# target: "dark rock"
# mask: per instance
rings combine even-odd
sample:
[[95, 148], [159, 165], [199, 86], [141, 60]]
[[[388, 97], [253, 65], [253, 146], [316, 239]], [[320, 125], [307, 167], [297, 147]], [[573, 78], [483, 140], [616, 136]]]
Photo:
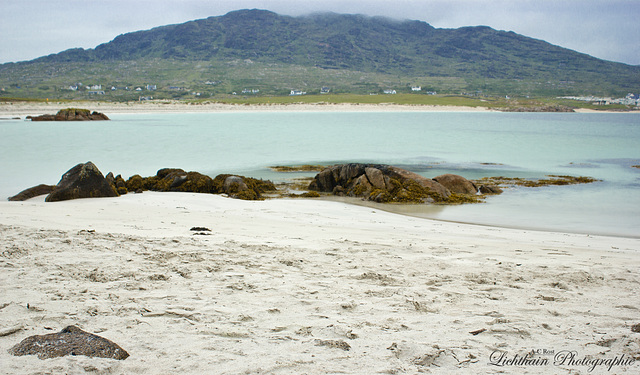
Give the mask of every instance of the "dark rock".
[[68, 326], [58, 333], [42, 335], [36, 335], [28, 337], [16, 345], [9, 349], [9, 353], [15, 356], [32, 355], [36, 355], [41, 359], [55, 358], [70, 355], [82, 355], [90, 357], [97, 357], [123, 360], [130, 356], [126, 351], [116, 344], [109, 340], [99, 336], [86, 332], [75, 326]]
[[39, 116], [26, 116], [26, 119], [28, 119], [32, 121], [56, 121], [55, 115], [41, 115]]
[[311, 184], [310, 189], [320, 191], [328, 192], [333, 191], [336, 186], [338, 186], [337, 179], [338, 181], [339, 170], [336, 165], [333, 167], [329, 167], [320, 172], [316, 175], [314, 180]]
[[204, 232], [209, 232], [212, 230], [206, 227], [193, 227], [189, 229], [191, 230], [189, 231], [199, 231], [201, 232], [206, 231]]
[[115, 178], [113, 173], [111, 172], [109, 172], [105, 177], [105, 178], [107, 182], [115, 187]]
[[114, 188], [105, 178], [95, 165], [91, 162], [77, 165], [65, 173], [60, 181], [44, 201], [51, 202], [59, 201], [82, 198], [115, 197], [118, 195]]
[[480, 194], [502, 194], [503, 190], [499, 187], [494, 185], [480, 185], [479, 190]]
[[12, 197], [8, 198], [9, 201], [24, 201], [32, 198], [38, 196], [48, 194], [55, 188], [55, 185], [48, 185], [42, 184], [37, 186], [25, 190]]
[[169, 175], [181, 175], [185, 174], [186, 176], [186, 172], [184, 170], [176, 168], [165, 168], [158, 170], [156, 176], [161, 179], [163, 179]]
[[32, 121], [87, 121], [106, 120], [110, 120], [107, 116], [102, 113], [96, 112], [97, 111], [92, 112], [86, 109], [69, 108], [58, 111], [56, 115], [27, 116], [26, 119], [30, 119]]
[[472, 195], [476, 194], [478, 190], [474, 184], [470, 181], [461, 176], [452, 174], [443, 174], [432, 179], [436, 181], [445, 187], [453, 193], [462, 194], [467, 194]]

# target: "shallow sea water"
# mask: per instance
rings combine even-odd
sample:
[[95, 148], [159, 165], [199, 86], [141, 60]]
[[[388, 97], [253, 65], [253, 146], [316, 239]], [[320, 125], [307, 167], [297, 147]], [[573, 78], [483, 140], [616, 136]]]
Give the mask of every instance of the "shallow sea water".
[[398, 210], [418, 216], [455, 221], [535, 229], [640, 237], [640, 170], [631, 166], [640, 164], [640, 115], [630, 114], [417, 112], [250, 112], [245, 113], [113, 114], [109, 122], [50, 123], [13, 120], [0, 122], [0, 196], [9, 197], [28, 187], [43, 183], [56, 184], [64, 172], [80, 162], [93, 161], [104, 174], [111, 171], [126, 178], [134, 174], [153, 175], [160, 168], [175, 167], [207, 174], [234, 173], [280, 181], [315, 173], [276, 174], [266, 167], [274, 165], [329, 164], [348, 162], [370, 162], [397, 165], [431, 178], [444, 173], [456, 173], [471, 179], [486, 176], [543, 177], [552, 173], [595, 177], [603, 181], [586, 185], [510, 189], [500, 196], [490, 197], [485, 204], [439, 207], [393, 207]]

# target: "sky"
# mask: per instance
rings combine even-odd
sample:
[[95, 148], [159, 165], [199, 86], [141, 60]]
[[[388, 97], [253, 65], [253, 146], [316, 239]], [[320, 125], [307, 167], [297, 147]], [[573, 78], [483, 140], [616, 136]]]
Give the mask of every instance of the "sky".
[[112, 40], [120, 34], [220, 15], [239, 9], [264, 9], [285, 15], [297, 16], [318, 12], [329, 12], [388, 17], [401, 20], [407, 19], [424, 21], [438, 28], [452, 28], [484, 25], [499, 30], [511, 31], [603, 59], [634, 65], [640, 64], [640, 0], [0, 0], [0, 63], [24, 61], [73, 48], [92, 48]]

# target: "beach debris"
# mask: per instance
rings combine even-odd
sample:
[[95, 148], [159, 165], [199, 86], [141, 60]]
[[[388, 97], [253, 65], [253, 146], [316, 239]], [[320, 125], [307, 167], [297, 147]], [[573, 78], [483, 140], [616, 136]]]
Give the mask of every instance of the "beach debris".
[[350, 351], [351, 347], [348, 343], [342, 340], [324, 340], [319, 339], [315, 340], [316, 344], [314, 345], [319, 346], [325, 346], [331, 348], [335, 348], [340, 349], [346, 351]]
[[44, 359], [60, 357], [71, 355], [81, 355], [92, 357], [110, 358], [120, 360], [126, 359], [129, 355], [126, 351], [116, 344], [109, 340], [99, 336], [86, 332], [75, 326], [69, 326], [57, 333], [30, 336], [23, 340], [18, 344], [9, 349], [9, 353], [15, 356], [32, 355], [37, 355], [39, 359]]
[[62, 109], [57, 112], [56, 115], [46, 115], [48, 114], [37, 116], [28, 116], [25, 118], [34, 121], [89, 121], [110, 120], [107, 116], [102, 113], [94, 111], [92, 113], [89, 109], [70, 108]]
[[632, 326], [631, 327], [631, 331], [636, 333], [640, 333], [640, 323], [636, 324]]
[[193, 227], [189, 230], [194, 232], [193, 235], [211, 235], [211, 229], [210, 229], [206, 227]]
[[60, 181], [49, 195], [45, 199], [46, 202], [53, 202], [60, 201], [83, 198], [112, 197], [118, 196], [118, 194], [95, 165], [90, 162], [78, 164], [65, 173], [62, 177]]
[[191, 231], [202, 232], [209, 232], [212, 230], [206, 227], [193, 227], [189, 230]]
[[483, 329], [473, 330], [475, 331], [470, 331], [469, 333], [475, 336], [481, 333], [486, 331], [486, 328], [481, 328]]

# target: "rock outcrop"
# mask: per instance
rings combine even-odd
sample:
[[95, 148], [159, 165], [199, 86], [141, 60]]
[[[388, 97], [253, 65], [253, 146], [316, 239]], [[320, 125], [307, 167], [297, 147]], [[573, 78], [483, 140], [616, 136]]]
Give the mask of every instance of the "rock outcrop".
[[[432, 179], [427, 178], [403, 169], [387, 165], [351, 163], [329, 167], [317, 174], [309, 187], [311, 191], [330, 192], [336, 195], [342, 195], [358, 197], [382, 203], [395, 202], [410, 202], [414, 203], [435, 202], [447, 202], [452, 196], [461, 194], [473, 196], [478, 192], [473, 183], [460, 176], [452, 175], [445, 175]], [[438, 182], [439, 177], [444, 183]]]
[[102, 113], [96, 112], [97, 111], [92, 112], [86, 109], [68, 108], [59, 111], [54, 115], [28, 116], [25, 118], [34, 121], [91, 121], [110, 120], [107, 116]]
[[108, 358], [119, 360], [123, 360], [129, 357], [128, 353], [118, 345], [111, 341], [102, 337], [86, 332], [75, 326], [69, 326], [57, 333], [42, 335], [36, 335], [28, 337], [16, 345], [9, 349], [9, 353], [15, 356], [32, 355], [36, 355], [41, 359], [61, 357], [69, 355]]
[[55, 185], [40, 184], [40, 185], [30, 188], [26, 189], [14, 196], [7, 199], [10, 201], [24, 201], [33, 198], [37, 196], [48, 194], [52, 192], [55, 187]]
[[46, 198], [45, 201], [50, 202], [60, 201], [83, 198], [112, 197], [118, 196], [117, 192], [92, 162], [88, 162], [83, 164], [78, 164], [63, 175], [60, 181]]
[[157, 175], [144, 178], [139, 175], [132, 176], [127, 180], [125, 184], [128, 191], [134, 191], [138, 192], [142, 190], [188, 192], [219, 194], [225, 193], [234, 198], [249, 200], [254, 200], [261, 199], [263, 194], [267, 192], [276, 190], [275, 185], [270, 181], [260, 180], [248, 177], [225, 174], [218, 175], [214, 178], [204, 175], [198, 172], [187, 172], [181, 169], [169, 168], [158, 170]]

